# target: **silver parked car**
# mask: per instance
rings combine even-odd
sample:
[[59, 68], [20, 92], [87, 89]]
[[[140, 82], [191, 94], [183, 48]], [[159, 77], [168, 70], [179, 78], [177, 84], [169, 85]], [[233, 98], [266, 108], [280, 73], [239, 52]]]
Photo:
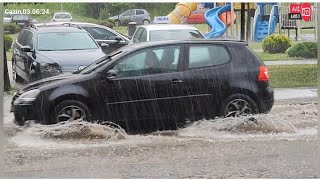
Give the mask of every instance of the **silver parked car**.
[[54, 22], [70, 22], [72, 21], [72, 17], [70, 13], [66, 12], [57, 12], [59, 13], [55, 13], [52, 20]]
[[142, 9], [129, 9], [123, 13], [109, 18], [110, 19], [115, 21], [117, 26], [120, 25], [124, 24], [126, 22], [131, 22], [129, 21], [135, 22], [138, 24], [143, 24], [145, 25], [150, 23], [151, 19], [149, 14], [146, 10]]
[[204, 37], [197, 28], [194, 27], [189, 25], [167, 24], [154, 24], [150, 25], [143, 25], [138, 27], [132, 37], [131, 42], [134, 43], [150, 41], [172, 40], [184, 40], [193, 39], [204, 38]]

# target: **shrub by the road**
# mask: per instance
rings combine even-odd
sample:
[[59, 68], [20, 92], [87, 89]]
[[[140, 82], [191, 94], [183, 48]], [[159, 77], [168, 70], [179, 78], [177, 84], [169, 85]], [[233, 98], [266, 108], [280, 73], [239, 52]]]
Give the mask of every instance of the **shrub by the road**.
[[13, 23], [5, 23], [4, 26], [4, 31], [8, 31], [10, 34], [14, 34], [20, 32], [21, 29], [20, 28], [17, 24]]
[[317, 43], [315, 42], [302, 42], [304, 43], [300, 43], [289, 49], [288, 53], [289, 57], [294, 57], [311, 58], [316, 58], [317, 56]]
[[7, 35], [4, 36], [5, 44], [5, 51], [8, 51], [11, 47], [13, 41], [11, 37]]
[[263, 40], [262, 45], [262, 47], [264, 52], [272, 54], [279, 53], [285, 53], [288, 48], [291, 47], [291, 43], [289, 38], [283, 35], [275, 34], [273, 35], [268, 36]]

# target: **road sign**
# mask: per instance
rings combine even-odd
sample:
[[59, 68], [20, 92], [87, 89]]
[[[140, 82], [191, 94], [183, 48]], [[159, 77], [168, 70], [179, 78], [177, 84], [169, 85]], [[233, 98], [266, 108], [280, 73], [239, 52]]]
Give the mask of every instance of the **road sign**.
[[305, 21], [309, 21], [311, 20], [312, 10], [312, 9], [309, 3], [304, 3], [303, 5], [302, 3], [301, 10], [301, 15], [303, 20]]
[[302, 18], [300, 13], [289, 13], [289, 19], [296, 20], [301, 20]]

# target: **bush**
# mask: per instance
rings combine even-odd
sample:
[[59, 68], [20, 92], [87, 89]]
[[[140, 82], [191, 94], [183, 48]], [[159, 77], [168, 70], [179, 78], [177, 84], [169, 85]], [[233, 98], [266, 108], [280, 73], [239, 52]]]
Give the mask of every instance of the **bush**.
[[8, 31], [10, 34], [14, 34], [20, 32], [21, 29], [20, 28], [17, 24], [13, 23], [5, 23], [4, 26], [4, 31]]
[[10, 36], [6, 35], [4, 36], [5, 44], [5, 51], [8, 51], [11, 47], [13, 40]]
[[294, 57], [311, 58], [317, 58], [317, 43], [315, 42], [302, 42], [304, 43], [300, 43], [289, 49], [288, 53], [289, 57]]
[[268, 36], [263, 40], [262, 47], [264, 52], [272, 54], [279, 53], [285, 53], [286, 50], [290, 47], [291, 47], [291, 43], [289, 38], [283, 35], [270, 35], [272, 36]]
[[100, 20], [96, 23], [98, 24], [109, 27], [109, 28], [113, 28], [115, 26], [115, 22], [112, 20], [106, 19], [108, 20]]

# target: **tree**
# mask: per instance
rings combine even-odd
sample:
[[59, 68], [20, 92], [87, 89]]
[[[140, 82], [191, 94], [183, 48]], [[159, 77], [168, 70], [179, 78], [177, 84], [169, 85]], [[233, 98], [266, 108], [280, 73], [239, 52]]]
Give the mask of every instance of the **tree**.
[[7, 58], [5, 48], [4, 46], [4, 59], [3, 57], [4, 65], [4, 91], [10, 91], [11, 88], [9, 76], [7, 62]]

